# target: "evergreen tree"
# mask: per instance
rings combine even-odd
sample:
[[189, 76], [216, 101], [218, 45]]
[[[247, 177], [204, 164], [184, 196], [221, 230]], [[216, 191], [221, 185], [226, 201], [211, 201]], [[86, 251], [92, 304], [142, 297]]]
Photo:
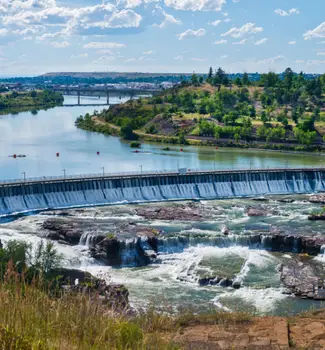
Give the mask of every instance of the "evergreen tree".
[[245, 72], [243, 75], [242, 79], [242, 83], [245, 87], [246, 86], [250, 85], [250, 82], [248, 74]]

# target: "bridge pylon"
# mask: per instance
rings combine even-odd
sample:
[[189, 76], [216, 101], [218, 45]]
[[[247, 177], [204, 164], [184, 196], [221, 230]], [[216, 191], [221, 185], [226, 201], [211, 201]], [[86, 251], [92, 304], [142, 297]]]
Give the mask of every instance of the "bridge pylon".
[[80, 95], [81, 97], [80, 86], [79, 84], [77, 93], [78, 95], [78, 105], [80, 105], [81, 99]]
[[111, 104], [110, 103], [110, 98], [109, 91], [107, 85], [108, 84], [105, 84], [105, 88], [107, 101], [107, 105]]

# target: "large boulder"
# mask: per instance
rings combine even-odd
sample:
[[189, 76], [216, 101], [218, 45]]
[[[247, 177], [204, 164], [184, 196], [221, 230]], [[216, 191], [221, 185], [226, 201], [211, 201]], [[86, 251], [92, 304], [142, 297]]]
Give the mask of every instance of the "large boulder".
[[248, 207], [246, 211], [246, 214], [251, 217], [263, 216], [267, 216], [268, 214], [266, 210], [260, 207]]
[[309, 201], [312, 203], [314, 203], [325, 204], [325, 193], [321, 194], [316, 194], [309, 197]]
[[323, 275], [324, 271], [319, 271], [319, 265], [318, 267], [308, 259], [301, 260], [296, 258], [289, 260], [286, 264], [281, 265], [280, 270], [280, 277], [282, 282], [289, 292], [299, 297], [304, 298], [308, 298], [318, 300], [325, 300], [325, 283], [324, 279], [321, 275]]

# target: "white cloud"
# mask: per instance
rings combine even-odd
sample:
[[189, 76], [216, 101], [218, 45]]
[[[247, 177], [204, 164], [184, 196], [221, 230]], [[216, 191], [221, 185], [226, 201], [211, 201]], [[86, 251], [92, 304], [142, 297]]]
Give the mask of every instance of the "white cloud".
[[178, 25], [182, 23], [179, 19], [177, 19], [173, 16], [167, 13], [163, 10], [162, 9], [162, 14], [164, 17], [163, 21], [158, 25], [155, 26], [159, 26], [157, 27], [162, 28], [166, 27], [169, 24], [178, 24]]
[[220, 45], [228, 43], [227, 42], [227, 40], [225, 39], [220, 39], [222, 40], [218, 40], [213, 43], [216, 45]]
[[132, 10], [128, 9], [123, 10], [118, 12], [115, 12], [109, 16], [105, 16], [103, 21], [88, 23], [82, 26], [87, 29], [92, 28], [99, 28], [103, 29], [114, 28], [129, 28], [133, 27], [135, 28], [139, 27], [140, 23], [143, 17]]
[[307, 40], [315, 38], [325, 38], [325, 22], [323, 22], [317, 27], [311, 30], [310, 30], [303, 34], [304, 39]]
[[223, 21], [219, 20], [215, 20], [215, 21], [208, 23], [213, 26], [217, 26]]
[[256, 41], [254, 45], [258, 46], [263, 44], [267, 42], [268, 40], [268, 38], [265, 38], [261, 39], [257, 41]]
[[325, 51], [321, 52], [317, 52], [317, 56], [325, 56]]
[[183, 40], [184, 38], [191, 37], [200, 37], [205, 35], [206, 34], [206, 30], [202, 28], [195, 30], [189, 29], [184, 32], [177, 35], [179, 40]]
[[234, 38], [240, 38], [246, 35], [258, 33], [263, 31], [263, 29], [262, 27], [258, 27], [253, 23], [247, 23], [241, 27], [234, 27], [232, 28], [228, 31], [220, 35], [224, 37], [226, 36], [230, 36]]
[[89, 6], [72, 5], [68, 7], [63, 5], [63, 1], [58, 2], [55, 0], [0, 0], [0, 25], [11, 31], [15, 36], [35, 37], [39, 40], [58, 38], [66, 38], [73, 34], [100, 34], [105, 33], [109, 30], [124, 28], [135, 28], [139, 27], [143, 17], [128, 7], [134, 7], [136, 0], [129, 0], [125, 7], [121, 9], [111, 3], [104, 1], [100, 4]]
[[244, 45], [247, 41], [247, 39], [242, 39], [242, 40], [235, 42], [231, 43], [234, 45]]
[[279, 15], [284, 17], [285, 16], [289, 16], [294, 14], [298, 14], [297, 15], [301, 12], [299, 10], [295, 8], [291, 8], [290, 10], [286, 11], [282, 9], [276, 9], [274, 12]]
[[295, 45], [296, 43], [296, 41], [289, 41], [288, 44], [291, 45]]
[[226, 18], [224, 21], [226, 23], [228, 23], [232, 20], [230, 18]]
[[165, 5], [166, 5], [173, 8], [178, 10], [197, 11], [221, 11], [221, 10], [223, 6], [226, 2], [226, 0], [165, 0]]
[[125, 44], [113, 42], [89, 42], [83, 46], [83, 48], [88, 49], [115, 49], [124, 48], [125, 46]]
[[71, 45], [70, 44], [70, 43], [66, 41], [57, 41], [59, 42], [53, 41], [55, 42], [49, 42], [50, 45], [56, 48], [65, 48]]

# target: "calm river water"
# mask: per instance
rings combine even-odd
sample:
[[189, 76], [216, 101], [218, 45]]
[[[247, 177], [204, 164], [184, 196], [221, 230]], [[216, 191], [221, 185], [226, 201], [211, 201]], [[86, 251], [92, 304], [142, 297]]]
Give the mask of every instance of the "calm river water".
[[[171, 151], [163, 151], [164, 146], [157, 144], [143, 144], [141, 153], [134, 153], [127, 142], [122, 141], [118, 137], [106, 136], [77, 129], [74, 124], [77, 116], [107, 107], [75, 106], [77, 107], [58, 107], [43, 111], [39, 111], [35, 116], [30, 112], [0, 116], [0, 164], [1, 168], [0, 179], [15, 179], [22, 178], [24, 171], [27, 177], [52, 176], [62, 175], [65, 168], [68, 175], [78, 174], [101, 173], [104, 166], [105, 172], [140, 171], [141, 165], [143, 170], [169, 170], [184, 167], [195, 169], [230, 168], [263, 167], [280, 167], [288, 165], [293, 167], [308, 166], [321, 166], [324, 162], [324, 157], [313, 155], [289, 154], [264, 151], [250, 151], [234, 149], [215, 149], [211, 147], [195, 147], [191, 146], [183, 147], [184, 152], [180, 152], [180, 146], [169, 146]], [[81, 99], [84, 104], [105, 101], [89, 97]], [[65, 104], [76, 103], [76, 97], [66, 95]], [[111, 99], [112, 104], [125, 101], [127, 97], [121, 99], [117, 96]], [[25, 154], [27, 158], [10, 158], [11, 154]], [[60, 157], [56, 157], [56, 152], [60, 152]]]

